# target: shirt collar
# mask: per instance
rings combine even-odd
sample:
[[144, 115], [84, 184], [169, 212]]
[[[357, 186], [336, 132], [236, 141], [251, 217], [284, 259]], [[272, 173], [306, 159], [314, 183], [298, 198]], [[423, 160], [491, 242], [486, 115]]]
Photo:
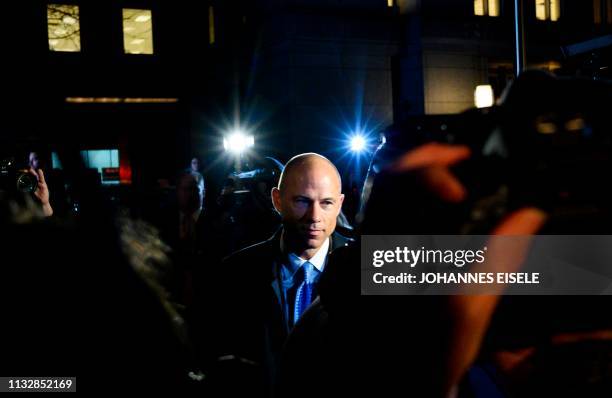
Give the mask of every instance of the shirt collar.
[[308, 261], [314, 265], [321, 273], [325, 266], [325, 262], [329, 249], [330, 243], [329, 236], [323, 244], [319, 249], [315, 255]]
[[309, 261], [318, 271], [322, 272], [325, 266], [325, 263], [328, 252], [329, 251], [330, 241], [329, 237], [328, 237], [313, 257], [308, 260], [303, 259], [294, 253], [290, 253], [288, 256], [288, 264], [285, 265], [293, 275], [306, 261]]

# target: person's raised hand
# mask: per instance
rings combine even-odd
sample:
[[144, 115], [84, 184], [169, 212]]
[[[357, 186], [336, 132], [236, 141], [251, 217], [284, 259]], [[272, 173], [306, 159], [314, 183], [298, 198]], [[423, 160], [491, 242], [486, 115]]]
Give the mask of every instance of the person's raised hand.
[[467, 146], [436, 143], [429, 143], [418, 147], [408, 152], [397, 160], [390, 166], [390, 170], [396, 172], [419, 172], [426, 188], [443, 200], [449, 202], [460, 202], [464, 200], [467, 194], [466, 190], [460, 182], [452, 173], [449, 168], [469, 158], [471, 153]]
[[48, 187], [45, 178], [44, 173], [42, 169], [38, 169], [37, 171], [30, 167], [29, 172], [37, 178], [38, 183], [37, 188], [34, 192], [34, 194], [41, 203], [43, 210], [44, 215], [48, 217], [53, 214], [53, 210], [50, 203], [50, 196]]

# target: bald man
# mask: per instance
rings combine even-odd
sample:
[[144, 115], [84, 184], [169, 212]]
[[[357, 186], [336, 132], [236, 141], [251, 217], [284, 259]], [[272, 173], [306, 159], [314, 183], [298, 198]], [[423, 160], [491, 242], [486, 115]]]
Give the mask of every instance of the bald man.
[[[294, 157], [287, 163], [276, 187], [272, 191], [273, 205], [282, 217], [282, 228], [270, 239], [235, 253], [223, 261], [224, 283], [230, 282], [231, 288], [223, 296], [221, 345], [223, 350], [218, 354], [224, 358], [242, 358], [241, 363], [252, 363], [255, 369], [263, 372], [260, 386], [266, 395], [273, 382], [281, 350], [290, 330], [317, 295], [317, 284], [331, 251], [347, 244], [349, 240], [335, 232], [337, 218], [340, 212], [344, 196], [341, 192], [341, 180], [337, 169], [329, 160], [319, 154], [305, 153]], [[245, 384], [232, 383], [246, 389]]]
[[328, 159], [316, 154], [303, 154], [295, 157], [288, 162], [279, 180], [279, 186], [272, 189], [272, 198], [274, 207], [281, 215], [284, 228], [281, 241], [287, 251], [304, 260], [311, 260], [320, 250], [329, 244], [329, 237], [334, 232], [336, 225], [336, 220], [340, 212], [344, 196], [341, 192], [341, 183], [340, 176], [336, 168]]

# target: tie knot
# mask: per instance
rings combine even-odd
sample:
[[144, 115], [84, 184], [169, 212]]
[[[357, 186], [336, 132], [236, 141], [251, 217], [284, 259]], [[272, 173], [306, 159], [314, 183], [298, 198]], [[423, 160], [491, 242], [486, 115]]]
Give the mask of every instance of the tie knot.
[[307, 261], [302, 264], [301, 268], [303, 269], [304, 275], [304, 280], [305, 280], [307, 284], [311, 284], [315, 283], [316, 280], [319, 273], [319, 271], [313, 264], [308, 261]]

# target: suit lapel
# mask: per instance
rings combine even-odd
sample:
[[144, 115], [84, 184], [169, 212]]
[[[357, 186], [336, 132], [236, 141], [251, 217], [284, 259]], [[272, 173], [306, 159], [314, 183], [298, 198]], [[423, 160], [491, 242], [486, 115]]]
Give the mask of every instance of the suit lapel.
[[270, 239], [270, 255], [272, 259], [270, 271], [269, 286], [271, 309], [271, 325], [273, 329], [280, 331], [281, 342], [288, 334], [288, 324], [285, 304], [285, 298], [281, 286], [281, 267], [284, 260], [280, 248], [280, 243], [282, 228]]
[[279, 314], [278, 321], [282, 325], [281, 329], [283, 330], [285, 335], [287, 335], [289, 331], [288, 326], [288, 315], [286, 312], [285, 299], [281, 286], [281, 278], [280, 267], [283, 265], [278, 261], [274, 261], [272, 265], [273, 268], [272, 271], [276, 277], [272, 278], [270, 285], [271, 290], [273, 297], [274, 306], [275, 306], [273, 313]]

